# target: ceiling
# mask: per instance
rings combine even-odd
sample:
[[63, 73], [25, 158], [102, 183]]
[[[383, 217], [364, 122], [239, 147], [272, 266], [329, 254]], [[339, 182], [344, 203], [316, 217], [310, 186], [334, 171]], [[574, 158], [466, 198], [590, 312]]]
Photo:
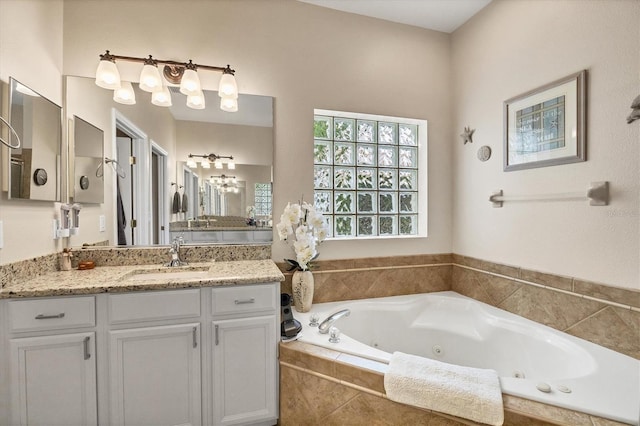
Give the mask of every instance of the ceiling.
[[299, 0], [299, 1], [319, 6], [400, 23], [448, 33], [452, 32], [491, 2], [491, 0]]

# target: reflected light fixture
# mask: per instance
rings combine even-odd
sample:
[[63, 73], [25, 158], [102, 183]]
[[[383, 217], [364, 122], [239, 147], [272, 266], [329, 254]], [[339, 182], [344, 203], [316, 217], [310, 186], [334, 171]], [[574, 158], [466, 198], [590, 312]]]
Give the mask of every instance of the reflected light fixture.
[[[180, 86], [180, 92], [187, 95], [187, 106], [196, 109], [205, 109], [205, 100], [198, 74], [198, 70], [222, 72], [219, 84], [218, 93], [221, 98], [220, 109], [229, 112], [234, 112], [238, 110], [238, 89], [234, 71], [229, 64], [225, 67], [194, 64], [191, 59], [187, 62], [154, 59], [150, 54], [148, 58], [113, 55], [107, 50], [100, 58], [95, 81], [98, 86], [111, 90], [117, 90], [126, 83], [121, 82], [119, 71], [116, 65], [116, 61], [126, 61], [144, 63], [140, 74], [139, 89], [152, 93], [152, 104], [160, 106], [171, 106], [171, 96], [164, 83], [162, 77], [171, 83]], [[131, 104], [129, 97], [125, 102], [121, 102], [124, 98], [117, 96], [121, 103]], [[158, 68], [158, 64], [163, 64], [162, 76]], [[135, 94], [132, 98], [135, 104]]]
[[223, 193], [231, 192], [238, 193], [237, 180], [236, 176], [228, 176], [223, 174], [218, 176], [210, 176], [210, 182], [216, 185], [216, 190]]
[[235, 164], [233, 161], [233, 156], [223, 156], [211, 153], [212, 154], [204, 154], [200, 155], [196, 154], [188, 154], [187, 166], [191, 168], [196, 168], [197, 164], [194, 158], [202, 158], [201, 162], [201, 166], [206, 169], [210, 168], [210, 163], [213, 163], [215, 168], [218, 169], [224, 168], [221, 159], [227, 159], [231, 160], [227, 164], [228, 169], [235, 169]]

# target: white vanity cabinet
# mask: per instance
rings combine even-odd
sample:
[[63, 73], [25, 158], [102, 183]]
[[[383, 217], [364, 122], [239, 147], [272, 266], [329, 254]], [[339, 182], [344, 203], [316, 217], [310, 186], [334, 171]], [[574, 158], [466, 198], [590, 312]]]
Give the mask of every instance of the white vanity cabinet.
[[81, 332], [76, 330], [85, 329], [92, 330], [95, 325], [95, 301], [93, 297], [53, 298], [7, 302], [6, 307], [8, 322], [8, 367], [9, 385], [8, 402], [11, 408], [8, 422], [12, 425], [97, 425], [97, 389], [95, 332], [91, 331]]
[[213, 381], [212, 403], [214, 425], [274, 424], [277, 419], [277, 343], [279, 336], [277, 332], [277, 314], [279, 310], [279, 298], [275, 286], [243, 286], [241, 287], [217, 288], [212, 289], [213, 319], [212, 323], [213, 337], [211, 344]]
[[280, 287], [278, 282], [259, 284], [231, 285], [170, 290], [141, 291], [77, 296], [0, 300], [0, 424], [21, 425], [181, 425], [275, 425], [278, 417], [278, 390], [277, 357]]
[[[201, 424], [201, 402], [200, 289], [180, 290], [108, 295], [108, 311], [110, 328], [108, 338], [110, 421], [112, 425], [185, 425], [195, 426]], [[183, 324], [173, 324], [179, 320], [192, 320]]]

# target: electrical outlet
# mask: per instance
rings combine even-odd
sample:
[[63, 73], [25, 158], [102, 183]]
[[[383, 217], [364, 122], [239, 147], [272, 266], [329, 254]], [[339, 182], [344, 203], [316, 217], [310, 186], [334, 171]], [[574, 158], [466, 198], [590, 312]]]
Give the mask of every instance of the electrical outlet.
[[105, 215], [100, 215], [99, 218], [99, 232], [105, 232], [106, 230], [106, 219]]

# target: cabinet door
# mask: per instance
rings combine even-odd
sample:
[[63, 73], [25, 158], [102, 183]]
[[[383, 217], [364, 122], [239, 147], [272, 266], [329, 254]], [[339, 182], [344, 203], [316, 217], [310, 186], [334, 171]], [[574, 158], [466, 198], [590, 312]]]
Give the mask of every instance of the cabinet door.
[[272, 419], [277, 419], [276, 347], [277, 343], [276, 328], [276, 319], [274, 315], [249, 318], [213, 321], [213, 328], [213, 405], [214, 425], [234, 425]]
[[21, 425], [97, 425], [97, 419], [95, 340], [94, 333], [76, 333], [72, 334], [26, 338], [10, 339], [11, 367], [12, 424]]
[[110, 422], [114, 425], [201, 425], [201, 401], [200, 328], [198, 323], [109, 331], [110, 355]]

